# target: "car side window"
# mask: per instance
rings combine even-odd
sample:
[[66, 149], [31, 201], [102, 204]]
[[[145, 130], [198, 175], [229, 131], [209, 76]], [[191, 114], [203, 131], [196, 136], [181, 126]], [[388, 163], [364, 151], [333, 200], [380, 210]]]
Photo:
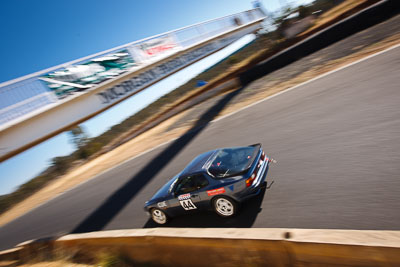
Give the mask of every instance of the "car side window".
[[209, 182], [206, 177], [203, 176], [205, 175], [199, 174], [197, 175], [196, 175], [192, 178], [195, 180], [195, 184], [198, 190], [199, 189], [200, 189], [208, 185], [209, 183]]
[[208, 185], [208, 181], [204, 176], [200, 174], [195, 174], [197, 175], [193, 175], [187, 176], [181, 179], [176, 187], [175, 193], [178, 195], [192, 192], [202, 188]]

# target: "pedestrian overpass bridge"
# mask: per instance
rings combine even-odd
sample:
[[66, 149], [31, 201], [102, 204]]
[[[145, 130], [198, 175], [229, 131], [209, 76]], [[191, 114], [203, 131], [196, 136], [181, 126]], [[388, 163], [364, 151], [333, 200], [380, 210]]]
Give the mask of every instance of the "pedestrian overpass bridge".
[[174, 73], [220, 50], [247, 34], [254, 32], [259, 29], [265, 15], [259, 7], [250, 10], [193, 25], [127, 44], [13, 80], [0, 84], [0, 162], [5, 160], [96, 115], [115, 105]]

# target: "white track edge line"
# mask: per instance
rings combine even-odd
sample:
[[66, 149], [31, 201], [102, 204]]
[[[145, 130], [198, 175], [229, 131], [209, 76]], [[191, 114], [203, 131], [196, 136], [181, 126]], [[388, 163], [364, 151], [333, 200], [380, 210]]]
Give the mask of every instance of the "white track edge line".
[[399, 44], [394, 45], [386, 49], [370, 55], [338, 68], [327, 72], [308, 80], [289, 88], [272, 95], [248, 105], [239, 109], [214, 120], [211, 122], [216, 122], [225, 118], [233, 115], [241, 111], [251, 107], [265, 101], [278, 96], [285, 93], [293, 90], [299, 87], [307, 84], [336, 72], [340, 71], [353, 65], [357, 64], [384, 53], [394, 49], [400, 46], [400, 42]]

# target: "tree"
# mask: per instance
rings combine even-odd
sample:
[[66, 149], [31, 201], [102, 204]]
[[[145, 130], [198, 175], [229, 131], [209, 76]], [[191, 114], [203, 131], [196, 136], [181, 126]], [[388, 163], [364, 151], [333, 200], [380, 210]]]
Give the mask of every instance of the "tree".
[[298, 7], [299, 17], [300, 18], [304, 18], [312, 14], [312, 12], [311, 8], [308, 7], [303, 5], [301, 5]]
[[88, 150], [87, 145], [89, 141], [90, 140], [82, 127], [78, 126], [76, 126], [69, 131], [71, 144], [72, 142], [78, 150], [73, 154], [77, 155], [77, 158], [81, 159], [85, 159], [89, 157], [90, 156], [90, 152]]
[[77, 149], [81, 149], [84, 145], [85, 146], [89, 139], [83, 128], [79, 126], [76, 126], [69, 131], [70, 137], [70, 141], [75, 145]]
[[56, 173], [60, 174], [64, 174], [68, 169], [71, 165], [71, 159], [67, 156], [63, 156], [65, 157], [56, 157], [52, 159], [52, 165], [54, 166]]

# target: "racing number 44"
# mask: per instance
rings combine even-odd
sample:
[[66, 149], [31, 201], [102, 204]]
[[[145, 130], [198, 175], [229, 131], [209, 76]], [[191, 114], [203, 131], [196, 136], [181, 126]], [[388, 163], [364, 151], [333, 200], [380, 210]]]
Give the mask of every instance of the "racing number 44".
[[197, 209], [197, 208], [194, 204], [191, 199], [186, 199], [188, 200], [183, 200], [179, 201], [182, 207], [186, 210], [188, 210]]

